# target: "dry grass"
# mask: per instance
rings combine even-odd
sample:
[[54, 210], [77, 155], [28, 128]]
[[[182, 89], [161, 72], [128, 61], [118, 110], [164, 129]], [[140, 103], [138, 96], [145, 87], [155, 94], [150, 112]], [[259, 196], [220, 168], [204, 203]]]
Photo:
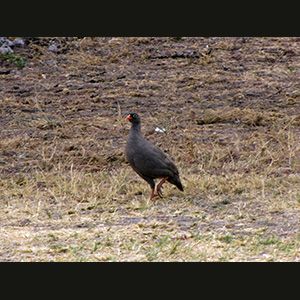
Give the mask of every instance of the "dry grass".
[[[1, 176], [0, 185], [0, 261], [299, 261], [300, 165], [298, 88], [297, 84], [298, 48], [284, 54], [294, 43], [286, 39], [253, 39], [240, 50], [239, 45], [234, 39], [187, 39], [179, 40], [163, 38], [101, 39], [84, 38], [80, 45], [57, 60], [55, 54], [47, 52], [44, 47], [37, 48], [44, 54], [28, 61], [30, 69], [24, 68], [21, 87], [30, 89], [33, 80], [36, 87], [27, 95], [10, 92], [17, 89], [13, 72], [5, 77], [6, 88], [2, 91], [0, 159]], [[124, 157], [124, 148], [129, 126], [123, 115], [136, 108], [143, 117], [143, 128], [146, 138], [158, 145], [174, 158], [179, 168], [185, 192], [181, 192], [169, 184], [164, 185], [164, 198], [149, 202], [150, 187], [131, 170]], [[186, 46], [191, 52], [201, 50], [199, 59], [192, 56], [173, 59], [171, 55], [185, 53]], [[155, 127], [166, 128], [166, 133], [155, 133]], [[212, 47], [214, 55], [210, 55], [206, 43]], [[244, 72], [239, 71], [240, 61], [244, 64]], [[56, 77], [51, 73], [56, 62]], [[232, 71], [220, 69], [221, 63]], [[287, 54], [290, 59], [287, 63], [284, 59]]]
[[[298, 221], [300, 194], [299, 187], [300, 179], [296, 171], [299, 167], [299, 145], [290, 125], [267, 133], [254, 132], [246, 138], [240, 137], [234, 140], [220, 143], [217, 137], [209, 143], [193, 143], [187, 161], [183, 153], [176, 153], [175, 149], [170, 153], [178, 162], [185, 190], [183, 194], [172, 186], [165, 184], [165, 199], [148, 203], [150, 188], [133, 173], [128, 165], [92, 173], [74, 169], [74, 164], [64, 165], [62, 161], [50, 171], [37, 171], [29, 175], [22, 174], [2, 180], [0, 196], [2, 200], [1, 219], [1, 252], [5, 260], [36, 261], [168, 261], [259, 261], [296, 260], [300, 259], [299, 246]], [[188, 141], [193, 139], [193, 134], [184, 136]]]

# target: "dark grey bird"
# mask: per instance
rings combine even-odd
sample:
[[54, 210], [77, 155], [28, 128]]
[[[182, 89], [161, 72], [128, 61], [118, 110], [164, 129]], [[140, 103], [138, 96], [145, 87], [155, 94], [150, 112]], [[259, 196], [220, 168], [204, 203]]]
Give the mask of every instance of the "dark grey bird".
[[[146, 181], [148, 182], [152, 190], [150, 200], [157, 196], [162, 197], [162, 186], [166, 180], [167, 181], [176, 186], [180, 191], [184, 191], [182, 184], [180, 180], [178, 170], [175, 164], [162, 150], [143, 138], [141, 130], [141, 121], [140, 116], [136, 113], [130, 113], [126, 119], [130, 121], [132, 125], [128, 137], [125, 151], [128, 162], [136, 173]], [[163, 178], [157, 186], [157, 194], [155, 194], [155, 185], [154, 178]]]

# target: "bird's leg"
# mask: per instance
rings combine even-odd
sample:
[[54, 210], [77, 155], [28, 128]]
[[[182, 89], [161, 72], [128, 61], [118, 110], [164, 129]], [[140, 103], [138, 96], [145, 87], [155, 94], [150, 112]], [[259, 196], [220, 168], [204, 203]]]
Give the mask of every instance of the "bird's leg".
[[169, 177], [167, 176], [168, 177], [164, 177], [157, 186], [157, 192], [158, 196], [162, 198], [163, 193], [162, 192], [162, 186], [164, 183]]
[[151, 198], [150, 196], [150, 201], [155, 197], [159, 196], [156, 194], [154, 194], [155, 187], [153, 187], [152, 189]]

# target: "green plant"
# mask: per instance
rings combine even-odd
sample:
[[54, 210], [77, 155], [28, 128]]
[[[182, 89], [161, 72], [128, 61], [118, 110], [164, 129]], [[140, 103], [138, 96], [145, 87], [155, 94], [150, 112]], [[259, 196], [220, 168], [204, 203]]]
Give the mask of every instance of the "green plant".
[[26, 64], [26, 59], [25, 61], [24, 56], [23, 54], [19, 56], [15, 56], [15, 54], [13, 53], [8, 53], [3, 55], [4, 59], [9, 61], [10, 64], [15, 64], [19, 69], [23, 69], [24, 68]]

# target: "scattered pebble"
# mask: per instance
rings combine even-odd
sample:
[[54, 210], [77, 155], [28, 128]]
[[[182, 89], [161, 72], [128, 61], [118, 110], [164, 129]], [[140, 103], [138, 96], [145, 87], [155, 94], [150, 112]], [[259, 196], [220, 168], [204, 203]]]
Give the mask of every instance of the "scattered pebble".
[[55, 45], [50, 45], [48, 48], [48, 50], [56, 53], [58, 50], [57, 46]]
[[24, 42], [22, 38], [18, 38], [14, 39], [14, 41], [12, 42], [12, 46], [20, 46], [24, 45]]
[[13, 43], [5, 37], [0, 37], [0, 47], [3, 45], [13, 46]]
[[10, 53], [11, 53], [15, 52], [10, 48], [11, 47], [5, 44], [3, 44], [0, 48], [0, 54], [3, 55]]
[[14, 52], [11, 47], [17, 46], [21, 46], [24, 45], [24, 42], [22, 38], [15, 38], [13, 42], [11, 42], [8, 38], [4, 37], [0, 37], [0, 54], [3, 55], [10, 53], [14, 53]]

